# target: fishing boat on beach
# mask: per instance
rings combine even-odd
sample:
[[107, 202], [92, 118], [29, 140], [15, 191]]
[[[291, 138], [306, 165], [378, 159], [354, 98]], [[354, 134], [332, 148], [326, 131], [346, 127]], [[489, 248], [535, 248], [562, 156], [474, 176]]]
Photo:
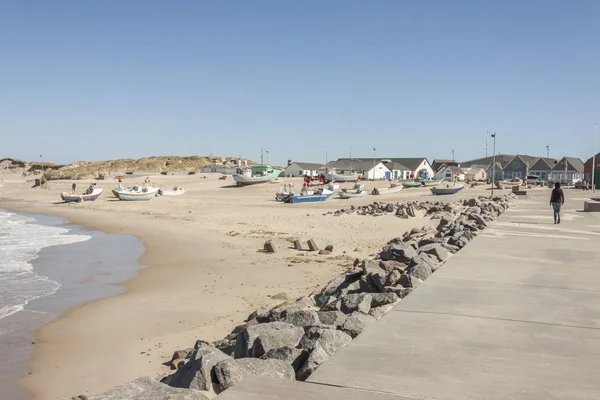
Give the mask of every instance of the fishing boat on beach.
[[420, 182], [403, 182], [402, 185], [405, 188], [414, 188], [421, 187], [424, 185]]
[[174, 196], [181, 195], [185, 193], [185, 189], [182, 187], [175, 187], [171, 190], [165, 190], [159, 189], [159, 195], [168, 196]]
[[404, 186], [391, 183], [390, 187], [384, 188], [374, 188], [371, 193], [373, 195], [384, 195], [389, 194], [396, 193], [402, 190]]
[[89, 193], [80, 194], [63, 192], [60, 195], [63, 201], [69, 203], [73, 202], [94, 201], [102, 194], [103, 190], [102, 188], [95, 188]]
[[364, 190], [364, 184], [357, 183], [350, 189], [344, 189], [339, 193], [339, 197], [342, 199], [358, 198], [363, 197], [367, 194]]
[[328, 185], [327, 189], [333, 192], [334, 191], [339, 190], [340, 186], [339, 184], [334, 181], [333, 181]]
[[438, 179], [427, 179], [421, 180], [421, 184], [425, 186], [435, 186], [443, 182], [444, 180], [444, 178], [440, 178]]
[[523, 184], [523, 181], [520, 179], [514, 178], [516, 179], [512, 179], [509, 181], [495, 181], [495, 185], [498, 187], [505, 186], [511, 187], [514, 186], [519, 186]]
[[320, 188], [311, 193], [310, 191], [298, 195], [292, 194], [288, 195], [284, 200], [285, 203], [290, 203], [294, 204], [299, 203], [320, 202], [328, 200], [332, 196], [333, 192], [326, 189]]
[[127, 201], [147, 201], [157, 196], [160, 188], [153, 187], [146, 184], [141, 187], [135, 186], [129, 189], [117, 189], [117, 195], [120, 200]]
[[435, 195], [449, 195], [457, 193], [463, 189], [464, 188], [464, 184], [455, 184], [453, 185], [449, 184], [445, 187], [441, 186], [437, 186], [430, 189], [432, 194]]
[[357, 182], [359, 179], [359, 174], [354, 173], [349, 175], [344, 175], [336, 173], [335, 169], [329, 168], [327, 168], [327, 170], [325, 174], [323, 174], [325, 181], [330, 182]]
[[266, 183], [272, 181], [274, 178], [272, 174], [267, 172], [261, 172], [254, 175], [251, 168], [245, 168], [239, 171], [240, 172], [232, 177], [238, 186], [247, 186], [257, 184]]

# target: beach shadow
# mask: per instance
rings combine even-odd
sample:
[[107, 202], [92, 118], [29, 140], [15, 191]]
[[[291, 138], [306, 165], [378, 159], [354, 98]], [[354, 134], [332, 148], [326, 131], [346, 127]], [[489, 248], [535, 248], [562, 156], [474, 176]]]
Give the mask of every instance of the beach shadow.
[[223, 189], [225, 189], [237, 188], [241, 187], [236, 184], [231, 184], [233, 185], [227, 185], [219, 187]]

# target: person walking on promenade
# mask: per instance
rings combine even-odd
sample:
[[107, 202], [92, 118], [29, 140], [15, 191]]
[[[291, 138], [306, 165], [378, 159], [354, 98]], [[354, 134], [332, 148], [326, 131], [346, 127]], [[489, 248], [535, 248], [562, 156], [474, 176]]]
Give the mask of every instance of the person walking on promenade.
[[560, 186], [560, 183], [555, 183], [555, 187], [552, 191], [550, 200], [550, 204], [553, 208], [554, 216], [554, 224], [560, 224], [561, 218], [561, 209], [564, 204], [564, 193]]

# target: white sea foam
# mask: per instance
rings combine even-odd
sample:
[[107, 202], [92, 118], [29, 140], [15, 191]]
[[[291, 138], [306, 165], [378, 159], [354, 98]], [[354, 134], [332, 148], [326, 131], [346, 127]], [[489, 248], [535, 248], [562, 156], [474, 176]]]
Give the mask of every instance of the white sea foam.
[[34, 219], [8, 212], [0, 211], [0, 319], [21, 311], [28, 302], [37, 298], [53, 294], [60, 288], [60, 284], [47, 278], [36, 274], [30, 262], [37, 257], [40, 250], [46, 247], [80, 242], [92, 238], [86, 235], [68, 235], [69, 230], [64, 228], [39, 224]]

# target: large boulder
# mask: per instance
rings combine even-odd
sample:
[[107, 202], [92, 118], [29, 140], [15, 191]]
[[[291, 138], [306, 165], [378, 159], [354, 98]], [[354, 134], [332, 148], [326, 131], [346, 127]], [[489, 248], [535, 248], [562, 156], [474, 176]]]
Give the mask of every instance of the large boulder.
[[432, 267], [429, 262], [424, 259], [420, 257], [414, 257], [409, 267], [406, 272], [410, 275], [420, 279], [424, 281], [432, 274]]
[[315, 325], [320, 324], [319, 318], [317, 312], [313, 310], [293, 310], [291, 311], [286, 311], [282, 320], [283, 322], [291, 324], [300, 327]]
[[351, 314], [342, 326], [341, 330], [346, 333], [353, 338], [357, 337], [365, 328], [377, 320], [373, 316], [361, 313], [362, 312], [356, 312]]
[[286, 346], [292, 347], [296, 347], [304, 334], [304, 329], [291, 324], [280, 322], [272, 322], [245, 327], [243, 331], [238, 334], [234, 353], [235, 358], [252, 357], [259, 357], [270, 350]]
[[358, 280], [362, 274], [362, 270], [354, 270], [347, 273], [339, 275], [330, 280], [328, 283], [315, 298], [317, 306], [322, 307], [323, 300], [330, 296], [336, 297], [341, 291], [352, 283]]
[[386, 305], [381, 306], [374, 308], [373, 307], [369, 313], [369, 315], [370, 315], [377, 319], [379, 319], [393, 308], [393, 304], [388, 304]]
[[435, 256], [440, 262], [444, 262], [448, 260], [451, 256], [450, 252], [444, 248], [441, 244], [437, 243], [433, 243], [420, 247], [419, 251], [428, 254]]
[[372, 295], [368, 293], [358, 293], [356, 294], [349, 294], [341, 297], [341, 311], [347, 314], [350, 314], [354, 312], [359, 311], [364, 313], [368, 313], [371, 307]]
[[281, 348], [269, 350], [268, 352], [261, 356], [261, 359], [274, 359], [281, 360], [285, 362], [293, 367], [295, 371], [299, 370], [304, 363], [306, 359], [306, 355], [301, 349], [293, 348], [286, 346]]
[[295, 379], [295, 373], [293, 368], [284, 361], [275, 359], [271, 359], [243, 358], [245, 359], [228, 360], [217, 363], [215, 367], [215, 374], [221, 389], [225, 390], [235, 385], [247, 376], [262, 376], [270, 378], [275, 378], [293, 380]]
[[[176, 388], [163, 384], [148, 376], [144, 376], [115, 387], [101, 394], [87, 397], [88, 400], [162, 400], [166, 399], [171, 400], [209, 400], [202, 392], [197, 390]], [[84, 398], [82, 395], [80, 398]]]
[[406, 243], [401, 243], [394, 245], [385, 247], [380, 254], [381, 259], [385, 261], [390, 260], [398, 261], [402, 263], [409, 263], [411, 259], [417, 255], [416, 250], [410, 245]]
[[400, 299], [397, 294], [392, 292], [386, 293], [373, 293], [371, 296], [371, 308], [375, 308], [386, 305], [393, 304], [399, 301]]
[[166, 378], [164, 382], [173, 387], [201, 390], [210, 390], [212, 387], [212, 383], [214, 376], [212, 373], [213, 368], [218, 362], [232, 358], [230, 356], [215, 348], [209, 345], [201, 344], [192, 354], [191, 359], [180, 368], [172, 375]]
[[318, 366], [341, 348], [348, 344], [352, 339], [348, 334], [336, 330], [324, 329], [322, 330], [315, 330], [310, 333], [312, 342], [312, 345], [310, 349], [310, 354], [304, 364], [297, 373], [297, 380], [305, 380]]
[[337, 328], [341, 327], [346, 320], [347, 319], [347, 315], [340, 311], [319, 311], [317, 314], [321, 324], [325, 325], [329, 325]]

